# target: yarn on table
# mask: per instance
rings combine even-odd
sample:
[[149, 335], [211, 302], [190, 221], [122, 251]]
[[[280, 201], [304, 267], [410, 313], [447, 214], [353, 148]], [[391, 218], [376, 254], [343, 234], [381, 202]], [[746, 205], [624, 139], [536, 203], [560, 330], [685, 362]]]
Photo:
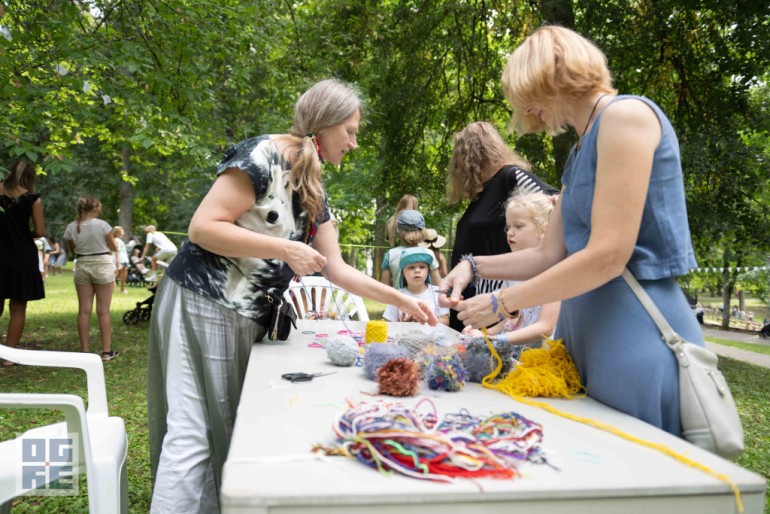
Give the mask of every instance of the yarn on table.
[[555, 341], [548, 338], [540, 349], [525, 349], [521, 355], [520, 362], [513, 371], [496, 382], [495, 378], [500, 375], [503, 363], [488, 339], [487, 344], [497, 362], [496, 368], [481, 382], [485, 387], [497, 390], [514, 397], [561, 397], [570, 399], [585, 389], [580, 380], [580, 376], [576, 366], [565, 348], [561, 339]]
[[[483, 337], [477, 337], [469, 340], [466, 345], [463, 359], [463, 363], [466, 373], [466, 381], [477, 383], [482, 383], [482, 380], [490, 374], [496, 365], [487, 343]], [[506, 374], [511, 370], [513, 363], [513, 346], [506, 342], [500, 341], [494, 341], [493, 344], [496, 351], [502, 361], [502, 367], [499, 373], [502, 376]]]
[[435, 336], [417, 328], [414, 330], [404, 330], [397, 335], [394, 339], [395, 343], [408, 349], [413, 359], [420, 353], [432, 347], [436, 344], [436, 340]]
[[[540, 445], [543, 435], [542, 426], [514, 412], [504, 412], [485, 418], [471, 416], [463, 409], [459, 414], [445, 414], [443, 421], [439, 419], [435, 407], [430, 400], [423, 399], [412, 409], [398, 403], [350, 404], [347, 410], [338, 414], [333, 425], [338, 444], [334, 449], [315, 444], [312, 452], [322, 452], [328, 455], [343, 455], [356, 458], [362, 463], [387, 475], [394, 472], [417, 479], [450, 482], [459, 478], [487, 478], [512, 479], [520, 476], [517, 465], [524, 460], [535, 465], [548, 463]], [[432, 405], [432, 411], [420, 413], [420, 406], [425, 403]]]
[[420, 379], [418, 369], [416, 364], [407, 358], [391, 359], [376, 372], [376, 380], [379, 386], [379, 393], [397, 397], [412, 396], [416, 395], [419, 390], [419, 383]]
[[374, 342], [379, 342], [383, 343], [387, 341], [388, 327], [386, 321], [368, 321], [365, 330], [365, 342], [368, 344]]
[[409, 358], [410, 356], [406, 348], [390, 343], [372, 343], [367, 345], [364, 355], [364, 368], [365, 376], [371, 380], [375, 380], [377, 371], [381, 367], [386, 364], [389, 360], [401, 358]]
[[358, 345], [354, 339], [348, 336], [340, 336], [331, 340], [326, 346], [327, 356], [332, 363], [338, 366], [352, 366], [355, 362], [358, 355]]
[[447, 355], [440, 355], [435, 357], [431, 363], [427, 371], [427, 375], [428, 385], [431, 390], [441, 390], [453, 392], [462, 389], [465, 384], [465, 379], [466, 373], [462, 363], [460, 353], [455, 351]]

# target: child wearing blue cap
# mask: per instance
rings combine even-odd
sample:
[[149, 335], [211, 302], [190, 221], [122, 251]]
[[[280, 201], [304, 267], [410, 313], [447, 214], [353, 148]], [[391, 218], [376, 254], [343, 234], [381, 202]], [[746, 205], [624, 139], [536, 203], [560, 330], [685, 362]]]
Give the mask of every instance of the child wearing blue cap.
[[[411, 296], [423, 301], [434, 308], [434, 313], [441, 323], [449, 325], [449, 308], [438, 306], [438, 287], [429, 284], [430, 264], [436, 259], [432, 252], [420, 246], [405, 248], [400, 255], [399, 264], [399, 274], [401, 278], [400, 291], [406, 295]], [[402, 312], [394, 305], [387, 305], [382, 318], [388, 321], [412, 321], [410, 316]]]
[[[382, 273], [380, 281], [397, 289], [402, 288], [400, 260], [402, 254], [406, 249], [416, 247], [424, 241], [426, 235], [424, 218], [417, 210], [403, 210], [397, 218], [397, 233], [402, 245], [391, 249], [386, 254], [381, 265]], [[430, 264], [430, 283], [438, 284], [440, 280], [438, 269], [438, 262], [434, 257]]]

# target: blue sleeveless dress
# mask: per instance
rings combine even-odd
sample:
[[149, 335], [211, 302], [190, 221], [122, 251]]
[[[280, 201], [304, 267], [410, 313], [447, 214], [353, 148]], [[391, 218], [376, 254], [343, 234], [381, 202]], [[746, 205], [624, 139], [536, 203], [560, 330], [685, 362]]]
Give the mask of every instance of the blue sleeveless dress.
[[[554, 337], [562, 338], [577, 366], [590, 397], [681, 437], [678, 371], [677, 360], [662, 340], [659, 331], [644, 308], [622, 278], [618, 277], [595, 290], [562, 302]], [[628, 267], [645, 289], [675, 331], [691, 342], [704, 345], [703, 334], [675, 278], [696, 266], [689, 231], [678, 141], [672, 125], [656, 104], [644, 97], [623, 95], [615, 98], [613, 102], [634, 98], [647, 104], [658, 116], [662, 129], [661, 141], [655, 152], [650, 182], [637, 241]], [[562, 179], [565, 188], [561, 201], [565, 244], [570, 255], [585, 248], [591, 233], [591, 213], [596, 177], [596, 145], [602, 111], [589, 131], [584, 135], [580, 149], [572, 147]]]

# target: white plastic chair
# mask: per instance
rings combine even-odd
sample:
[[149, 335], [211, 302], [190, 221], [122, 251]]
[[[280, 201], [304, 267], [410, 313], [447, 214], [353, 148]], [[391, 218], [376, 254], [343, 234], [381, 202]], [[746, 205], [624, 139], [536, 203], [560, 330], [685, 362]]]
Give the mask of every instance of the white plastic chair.
[[[22, 442], [34, 438], [48, 442], [54, 439], [71, 438], [74, 451], [71, 476], [86, 473], [88, 485], [89, 512], [94, 513], [128, 513], [127, 437], [123, 418], [108, 415], [108, 410], [103, 363], [100, 357], [94, 354], [68, 352], [25, 350], [0, 345], [0, 358], [26, 365], [83, 369], [86, 373], [88, 396], [88, 410], [78, 395], [33, 393], [0, 393], [0, 409], [39, 408], [63, 411], [66, 421], [29, 430], [14, 439], [0, 442], [0, 512], [7, 511], [14, 498], [30, 491], [21, 480], [22, 467], [29, 463], [23, 461]], [[35, 484], [38, 488], [50, 479], [49, 472], [35, 478], [41, 481]]]
[[369, 321], [369, 316], [362, 298], [336, 286], [330, 287], [329, 282], [324, 277], [311, 276], [302, 278], [302, 282], [292, 281], [284, 294], [284, 299], [293, 305], [299, 318], [303, 319], [308, 311], [312, 311], [339, 314], [339, 312], [347, 313], [348, 319], [362, 321]]

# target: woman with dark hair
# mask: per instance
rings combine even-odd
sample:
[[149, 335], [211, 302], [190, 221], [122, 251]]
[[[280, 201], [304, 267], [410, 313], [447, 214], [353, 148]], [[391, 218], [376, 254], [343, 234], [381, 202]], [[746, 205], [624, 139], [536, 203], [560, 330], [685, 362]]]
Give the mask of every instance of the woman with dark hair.
[[[8, 166], [8, 173], [0, 184], [0, 315], [2, 315], [6, 299], [9, 300], [9, 320], [5, 344], [10, 347], [17, 347], [25, 326], [27, 301], [45, 298], [42, 278], [38, 265], [38, 251], [33, 239], [45, 236], [45, 226], [42, 203], [39, 194], [34, 192], [36, 172], [33, 164], [19, 159]], [[2, 367], [14, 366], [14, 362], [3, 360]], [[28, 228], [31, 219], [34, 227], [32, 231]]]
[[[541, 192], [551, 195], [558, 194], [558, 190], [552, 187], [531, 173], [529, 163], [508, 147], [496, 129], [488, 122], [474, 122], [455, 135], [454, 146], [449, 165], [449, 203], [453, 204], [467, 198], [471, 201], [457, 224], [450, 268], [454, 268], [461, 260], [464, 255], [497, 255], [511, 252], [506, 235], [505, 204], [512, 191], [517, 188], [522, 192]], [[471, 284], [461, 292], [466, 299], [478, 294], [490, 292], [502, 287], [503, 280], [482, 279], [475, 284]], [[461, 332], [464, 326], [457, 318], [457, 312], [452, 310], [450, 314], [450, 327]]]
[[217, 512], [221, 468], [225, 461], [251, 346], [265, 336], [273, 302], [280, 301], [292, 278], [319, 272], [343, 289], [388, 304], [394, 304], [421, 322], [437, 323], [431, 306], [380, 283], [346, 264], [342, 258], [321, 179], [322, 162], [338, 165], [346, 154], [357, 147], [356, 136], [363, 107], [356, 91], [338, 81], [326, 80], [311, 86], [298, 100], [290, 134], [266, 135], [243, 141], [228, 149], [219, 165], [216, 180], [194, 214], [189, 227], [189, 235], [161, 281], [155, 298], [149, 337], [148, 404], [152, 464], [155, 472], [152, 512]]

